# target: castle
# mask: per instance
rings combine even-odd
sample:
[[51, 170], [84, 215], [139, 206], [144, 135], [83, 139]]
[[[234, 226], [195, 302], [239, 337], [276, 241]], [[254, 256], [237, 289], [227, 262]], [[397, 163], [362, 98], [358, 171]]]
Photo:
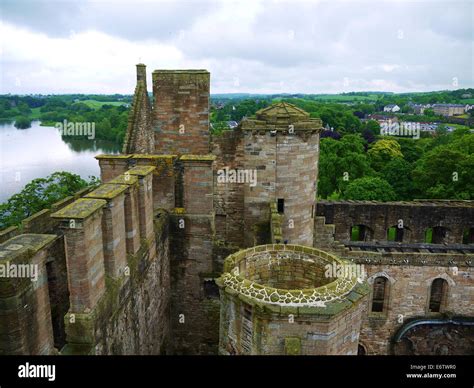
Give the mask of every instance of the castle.
[[[316, 201], [321, 121], [289, 103], [277, 103], [240, 122], [238, 127], [213, 138], [209, 130], [210, 73], [204, 70], [157, 70], [152, 73], [153, 102], [147, 93], [146, 65], [140, 64], [122, 155], [98, 155], [102, 185], [84, 190], [24, 220], [21, 226], [0, 231], [0, 264], [37, 266], [38, 280], [21, 277], [0, 277], [0, 354], [309, 354], [313, 355], [474, 354], [474, 205], [472, 201], [425, 201], [379, 203], [371, 201]], [[427, 230], [432, 237], [426, 242]]]

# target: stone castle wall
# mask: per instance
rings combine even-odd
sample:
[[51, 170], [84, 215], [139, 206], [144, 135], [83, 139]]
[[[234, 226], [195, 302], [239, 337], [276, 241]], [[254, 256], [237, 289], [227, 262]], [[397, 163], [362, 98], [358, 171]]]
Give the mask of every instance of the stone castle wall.
[[[421, 318], [432, 319], [442, 319], [447, 316], [473, 317], [474, 313], [472, 301], [474, 300], [474, 253], [471, 245], [449, 244], [445, 245], [429, 244], [409, 244], [374, 242], [361, 243], [341, 242], [336, 240], [338, 224], [325, 224], [325, 217], [315, 217], [315, 245], [335, 252], [340, 256], [364, 267], [372, 290], [365, 305], [360, 335], [360, 343], [368, 354], [393, 354], [393, 339], [398, 330], [413, 319]], [[439, 278], [446, 280], [448, 286], [445, 299], [440, 312], [430, 312], [429, 307], [430, 292], [433, 280]], [[383, 312], [372, 312], [373, 288], [374, 278], [381, 277], [387, 279], [386, 293]], [[391, 204], [359, 203], [360, 208], [372, 206], [371, 216], [375, 218], [374, 211], [388, 207], [392, 212], [378, 212], [380, 221], [389, 214], [407, 211], [407, 204]], [[433, 206], [428, 207], [414, 203], [412, 212], [423, 211], [424, 219], [428, 218], [426, 209], [437, 212]], [[448, 350], [449, 354], [459, 354], [463, 349], [453, 344]], [[345, 229], [348, 224], [344, 217], [332, 219], [335, 220], [343, 219], [343, 225], [340, 230]], [[352, 209], [358, 206], [357, 202], [346, 205]], [[463, 213], [469, 213], [469, 208], [465, 208]], [[332, 205], [325, 202], [323, 206]], [[454, 215], [462, 213], [455, 211]]]
[[364, 225], [370, 228], [368, 240], [379, 241], [386, 241], [388, 228], [398, 225], [399, 219], [403, 221], [404, 232], [403, 243], [425, 242], [425, 233], [427, 229], [439, 226], [446, 228], [446, 235], [442, 242], [462, 244], [463, 240], [463, 232], [467, 229], [474, 227], [474, 204], [469, 201], [433, 201], [393, 202], [384, 203], [372, 201], [319, 201], [316, 210], [316, 215], [325, 217], [327, 224], [335, 225], [335, 239], [341, 241], [350, 240], [351, 227], [357, 225]]

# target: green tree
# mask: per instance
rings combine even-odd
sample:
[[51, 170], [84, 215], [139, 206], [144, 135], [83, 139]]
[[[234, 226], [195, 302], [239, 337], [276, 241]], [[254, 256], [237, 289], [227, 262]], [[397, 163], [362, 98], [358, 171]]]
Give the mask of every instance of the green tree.
[[23, 117], [18, 117], [15, 121], [15, 122], [14, 126], [19, 129], [26, 129], [31, 127], [31, 120], [27, 117], [21, 116]]
[[388, 201], [392, 201], [396, 199], [396, 195], [391, 185], [385, 180], [381, 178], [368, 176], [356, 179], [351, 182], [343, 192], [343, 196], [345, 199], [356, 200], [365, 200]]
[[433, 109], [425, 109], [423, 112], [424, 115], [430, 117], [434, 117], [435, 115], [435, 113]]
[[370, 175], [374, 173], [369, 164], [365, 151], [363, 138], [359, 135], [345, 135], [339, 141], [331, 138], [325, 138], [321, 140], [319, 170], [319, 181], [318, 188], [320, 197], [327, 198], [335, 192], [341, 192], [347, 185], [351, 181], [365, 175]]
[[381, 139], [371, 145], [368, 154], [372, 167], [377, 171], [381, 170], [385, 164], [396, 158], [403, 158], [400, 145], [396, 140], [390, 139]]
[[13, 195], [5, 202], [0, 205], [0, 229], [15, 225], [19, 225], [23, 219], [28, 217], [39, 211], [49, 207], [52, 204], [62, 199], [75, 193], [81, 189], [90, 185], [99, 183], [96, 177], [90, 177], [89, 181], [84, 180], [78, 175], [67, 172], [55, 172], [47, 177], [35, 179], [27, 184], [19, 193]]
[[419, 197], [442, 199], [474, 199], [474, 181], [472, 178], [472, 171], [474, 171], [474, 135], [468, 134], [457, 138], [448, 144], [442, 144], [427, 152], [417, 161], [416, 166], [413, 172], [413, 181]]
[[365, 123], [365, 129], [370, 131], [375, 135], [380, 135], [380, 125], [377, 121], [373, 120], [370, 120]]
[[396, 195], [396, 200], [412, 200], [414, 197], [412, 175], [413, 166], [408, 162], [401, 158], [395, 158], [383, 166], [382, 170], [380, 172], [380, 177], [387, 181], [393, 189]]

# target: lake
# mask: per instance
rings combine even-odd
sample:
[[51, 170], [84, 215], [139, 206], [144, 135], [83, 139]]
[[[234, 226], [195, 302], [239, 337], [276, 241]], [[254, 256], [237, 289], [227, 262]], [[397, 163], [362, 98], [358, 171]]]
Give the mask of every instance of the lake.
[[58, 130], [53, 127], [40, 126], [40, 121], [34, 121], [29, 129], [16, 129], [12, 123], [0, 123], [0, 202], [3, 202], [13, 194], [18, 193], [27, 183], [36, 178], [43, 178], [56, 171], [65, 171], [77, 174], [84, 178], [91, 176], [101, 176], [98, 161], [93, 157], [102, 153], [120, 153], [120, 148], [116, 143], [99, 140], [89, 140], [85, 137], [80, 139], [68, 140], [63, 140]]

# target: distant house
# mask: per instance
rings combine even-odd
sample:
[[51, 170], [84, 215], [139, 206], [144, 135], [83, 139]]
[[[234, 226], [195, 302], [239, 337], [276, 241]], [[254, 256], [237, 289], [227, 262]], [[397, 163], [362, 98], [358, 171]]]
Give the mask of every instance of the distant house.
[[237, 127], [238, 125], [239, 124], [235, 121], [228, 121], [227, 124], [230, 129], [233, 129]]
[[367, 119], [370, 120], [374, 120], [380, 122], [382, 122], [390, 120], [393, 122], [398, 122], [398, 118], [394, 116], [385, 115], [379, 114], [370, 114], [372, 115], [368, 115]]
[[435, 113], [435, 114], [445, 116], [445, 117], [452, 116], [460, 115], [464, 114], [466, 110], [466, 106], [465, 105], [457, 104], [434, 104], [433, 103], [432, 108]]
[[400, 107], [398, 105], [392, 104], [390, 104], [384, 107], [384, 112], [392, 112], [392, 113], [400, 111]]
[[414, 109], [414, 113], [420, 115], [422, 115], [423, 114], [425, 109], [427, 109], [427, 106], [422, 104], [415, 104], [411, 107]]

